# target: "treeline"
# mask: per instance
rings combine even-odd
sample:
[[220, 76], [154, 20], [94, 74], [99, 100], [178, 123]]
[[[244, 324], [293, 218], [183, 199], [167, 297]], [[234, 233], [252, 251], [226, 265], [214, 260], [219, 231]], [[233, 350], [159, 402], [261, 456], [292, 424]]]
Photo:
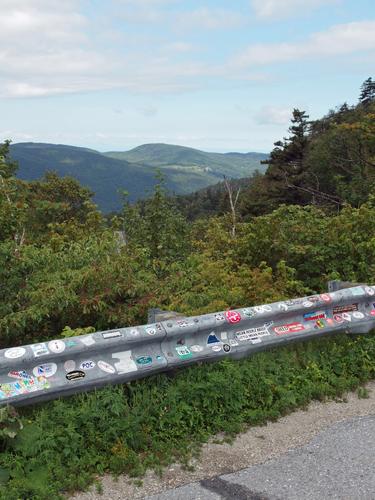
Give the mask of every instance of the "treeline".
[[[346, 103], [329, 112], [320, 120], [310, 121], [307, 113], [298, 109], [293, 110], [289, 136], [276, 142], [268, 160], [262, 163], [269, 164], [265, 175], [256, 175], [251, 178], [233, 182], [236, 189], [240, 188], [238, 211], [243, 219], [270, 212], [282, 204], [313, 205], [329, 210], [340, 210], [344, 205], [360, 206], [374, 190], [375, 176], [375, 81], [369, 78], [362, 84], [358, 105], [350, 106]], [[191, 195], [177, 197], [176, 202], [188, 218], [192, 219], [214, 214], [220, 215], [230, 208], [224, 182]]]

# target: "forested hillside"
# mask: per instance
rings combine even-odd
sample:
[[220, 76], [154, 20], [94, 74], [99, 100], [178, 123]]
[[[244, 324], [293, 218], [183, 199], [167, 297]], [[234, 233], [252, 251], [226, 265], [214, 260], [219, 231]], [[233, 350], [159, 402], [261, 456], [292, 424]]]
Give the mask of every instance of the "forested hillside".
[[120, 210], [123, 202], [121, 191], [127, 191], [130, 202], [146, 198], [152, 193], [158, 168], [163, 172], [166, 186], [171, 193], [180, 194], [189, 193], [215, 183], [222, 179], [224, 175], [234, 178], [250, 176], [256, 169], [262, 171], [266, 170], [260, 163], [267, 155], [260, 153], [231, 153], [227, 154], [209, 153], [190, 148], [163, 144], [152, 144], [144, 145], [127, 152], [102, 153], [87, 148], [41, 143], [19, 143], [10, 146], [10, 155], [18, 164], [17, 177], [26, 180], [36, 180], [42, 178], [50, 170], [61, 176], [71, 176], [94, 193], [93, 199], [104, 213]]
[[[126, 203], [118, 214], [108, 221], [92, 202], [92, 193], [73, 179], [50, 174], [41, 180], [25, 181], [16, 177], [17, 165], [10, 159], [8, 142], [0, 148], [0, 348], [14, 346], [101, 329], [146, 323], [148, 308], [159, 307], [191, 315], [270, 302], [325, 291], [327, 280], [336, 279], [375, 284], [375, 85], [370, 78], [362, 85], [360, 101], [356, 106], [344, 105], [311, 123], [304, 111], [294, 110], [289, 136], [277, 142], [269, 157], [266, 175], [235, 183], [231, 181], [178, 201], [168, 195], [162, 180], [156, 178], [154, 194], [142, 204]], [[0, 472], [0, 498], [57, 498], [62, 493], [85, 487], [104, 471], [142, 475], [149, 467], [157, 470], [174, 460], [185, 461], [208, 438], [217, 432], [239, 432], [244, 426], [274, 419], [315, 398], [335, 397], [375, 376], [375, 336], [352, 338], [332, 337], [261, 354], [240, 362], [225, 361], [211, 366], [199, 366], [170, 375], [164, 375], [20, 411], [21, 417], [9, 410], [2, 414]], [[12, 441], [6, 432], [10, 421], [19, 434]], [[22, 430], [16, 425], [20, 417], [24, 425]], [[117, 235], [124, 230], [125, 244]]]
[[[339, 210], [346, 205], [359, 206], [368, 199], [369, 194], [374, 193], [375, 173], [375, 84], [370, 77], [362, 86], [359, 104], [351, 106], [345, 103], [330, 111], [322, 119], [311, 121], [304, 111], [294, 109], [288, 136], [276, 141], [268, 159], [261, 162], [268, 166], [264, 176], [254, 174], [247, 181], [242, 179], [239, 197], [238, 210], [245, 219], [253, 216], [270, 212], [282, 204], [312, 205], [331, 210]], [[178, 205], [182, 207], [189, 218], [205, 214], [207, 206], [218, 206], [218, 213], [222, 213], [224, 187], [222, 183], [221, 187], [204, 189], [199, 192], [177, 198]]]

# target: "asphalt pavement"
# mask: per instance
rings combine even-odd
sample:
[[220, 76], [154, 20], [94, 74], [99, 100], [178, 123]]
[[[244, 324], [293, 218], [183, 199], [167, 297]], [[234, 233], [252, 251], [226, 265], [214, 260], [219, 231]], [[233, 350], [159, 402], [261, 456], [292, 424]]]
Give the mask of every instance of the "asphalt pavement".
[[219, 475], [165, 491], [155, 495], [142, 497], [148, 500], [209, 500], [214, 499], [237, 500], [320, 500], [329, 499], [352, 500], [375, 500], [375, 415], [357, 417], [336, 423], [318, 434], [304, 446], [295, 448], [277, 457], [230, 474]]

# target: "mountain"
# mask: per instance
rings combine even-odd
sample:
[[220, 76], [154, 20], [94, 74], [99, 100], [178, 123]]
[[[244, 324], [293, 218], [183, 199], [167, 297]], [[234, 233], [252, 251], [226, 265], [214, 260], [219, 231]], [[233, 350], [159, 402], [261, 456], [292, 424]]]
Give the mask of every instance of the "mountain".
[[11, 157], [19, 163], [18, 177], [27, 180], [33, 180], [42, 177], [46, 171], [53, 170], [62, 176], [69, 175], [79, 180], [81, 184], [88, 187], [95, 193], [94, 200], [104, 212], [121, 209], [122, 202], [119, 191], [126, 190], [129, 194], [129, 200], [134, 201], [148, 196], [156, 182], [155, 175], [158, 168], [164, 173], [167, 187], [172, 193], [186, 194], [218, 182], [224, 175], [235, 178], [250, 176], [255, 169], [264, 170], [259, 161], [267, 156], [260, 153], [230, 153], [226, 154], [208, 153], [190, 148], [160, 144], [151, 144], [140, 146], [127, 152], [118, 152], [102, 153], [88, 148], [42, 143], [17, 143], [10, 147]]
[[188, 147], [158, 143], [153, 144], [145, 144], [124, 152], [111, 152], [103, 153], [108, 157], [125, 160], [136, 163], [142, 163], [161, 168], [167, 167], [171, 169], [180, 170], [202, 171], [208, 173], [216, 174], [217, 180], [221, 179], [223, 175], [230, 177], [243, 177], [251, 175], [252, 172], [260, 168], [260, 160], [265, 159], [268, 155], [261, 153], [216, 153], [206, 152]]

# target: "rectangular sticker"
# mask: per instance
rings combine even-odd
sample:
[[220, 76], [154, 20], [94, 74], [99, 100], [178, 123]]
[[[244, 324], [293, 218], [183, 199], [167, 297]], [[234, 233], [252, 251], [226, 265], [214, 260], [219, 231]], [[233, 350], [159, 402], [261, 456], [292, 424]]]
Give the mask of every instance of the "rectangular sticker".
[[112, 332], [107, 332], [102, 334], [103, 338], [107, 339], [121, 337], [122, 335], [120, 331], [116, 331]]
[[313, 311], [315, 312], [310, 312], [303, 314], [303, 317], [305, 321], [315, 321], [319, 319], [325, 319], [327, 316], [325, 312], [326, 311]]
[[294, 323], [283, 325], [276, 327], [274, 327], [274, 330], [277, 335], [289, 334], [290, 333], [296, 333], [305, 330], [305, 328], [302, 324], [298, 322], [294, 322]]
[[260, 326], [262, 327], [252, 328], [238, 332], [235, 335], [238, 340], [243, 341], [253, 341], [260, 338], [261, 337], [270, 335], [269, 331], [268, 330], [265, 326]]
[[358, 310], [358, 303], [354, 303], [354, 304], [345, 305], [341, 306], [337, 306], [333, 308], [333, 315], [337, 314], [341, 314], [347, 312], [359, 311]]

